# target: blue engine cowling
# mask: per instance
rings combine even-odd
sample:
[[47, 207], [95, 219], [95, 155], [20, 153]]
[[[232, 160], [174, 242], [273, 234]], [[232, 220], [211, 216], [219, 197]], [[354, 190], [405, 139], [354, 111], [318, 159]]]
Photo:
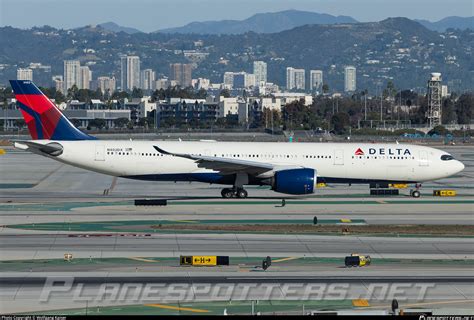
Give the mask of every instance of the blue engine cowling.
[[316, 170], [308, 168], [302, 168], [300, 169], [291, 169], [278, 171], [274, 174], [272, 186], [272, 190], [282, 193], [291, 194], [309, 194], [314, 192], [317, 180]]

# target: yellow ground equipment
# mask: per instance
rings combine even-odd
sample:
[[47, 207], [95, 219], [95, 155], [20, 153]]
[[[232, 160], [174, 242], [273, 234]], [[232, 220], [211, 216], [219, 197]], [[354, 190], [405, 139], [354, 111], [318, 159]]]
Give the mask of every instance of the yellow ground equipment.
[[225, 265], [229, 265], [229, 257], [227, 256], [180, 256], [180, 265], [184, 266], [188, 265], [189, 266], [212, 266]]
[[456, 196], [456, 191], [454, 190], [445, 189], [443, 190], [433, 190], [433, 196], [447, 197], [451, 197]]
[[389, 184], [389, 187], [392, 187], [398, 189], [403, 189], [408, 188], [408, 184]]
[[345, 261], [346, 268], [347, 267], [360, 267], [367, 266], [371, 264], [371, 259], [369, 255], [368, 255], [351, 254], [350, 256], [346, 256]]

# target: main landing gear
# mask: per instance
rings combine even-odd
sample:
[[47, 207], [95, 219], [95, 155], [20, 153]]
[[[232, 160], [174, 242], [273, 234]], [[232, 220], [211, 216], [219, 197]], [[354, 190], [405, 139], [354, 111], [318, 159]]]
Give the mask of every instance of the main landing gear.
[[222, 197], [225, 198], [247, 198], [248, 194], [246, 190], [242, 187], [248, 184], [249, 181], [248, 176], [246, 173], [237, 173], [235, 176], [235, 180], [234, 184], [232, 188], [224, 188], [221, 192]]
[[247, 198], [248, 194], [248, 193], [245, 189], [241, 188], [237, 188], [236, 187], [232, 188], [226, 188], [222, 189], [221, 194], [223, 198], [234, 198], [232, 197], [239, 198]]

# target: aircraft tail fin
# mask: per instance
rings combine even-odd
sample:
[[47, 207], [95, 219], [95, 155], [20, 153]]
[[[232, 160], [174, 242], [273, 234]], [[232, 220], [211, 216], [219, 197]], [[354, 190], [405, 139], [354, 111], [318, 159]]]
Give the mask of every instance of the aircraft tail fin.
[[92, 140], [96, 138], [86, 134], [79, 130], [69, 121], [49, 98], [44, 95], [41, 91], [32, 81], [26, 80], [9, 80], [15, 95], [18, 106], [22, 114], [31, 136], [35, 140], [39, 139], [62, 140]]

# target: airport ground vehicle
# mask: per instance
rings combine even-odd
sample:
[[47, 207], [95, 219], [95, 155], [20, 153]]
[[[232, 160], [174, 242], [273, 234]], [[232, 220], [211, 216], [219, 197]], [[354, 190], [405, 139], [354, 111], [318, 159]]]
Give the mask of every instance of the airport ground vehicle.
[[371, 264], [371, 257], [368, 255], [352, 254], [349, 256], [345, 257], [345, 263], [346, 267], [360, 267], [367, 266]]

